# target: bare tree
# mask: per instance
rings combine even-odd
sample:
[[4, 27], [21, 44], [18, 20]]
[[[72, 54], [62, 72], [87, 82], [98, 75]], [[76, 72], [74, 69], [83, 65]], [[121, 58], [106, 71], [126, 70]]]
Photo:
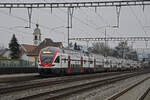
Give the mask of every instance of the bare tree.
[[102, 42], [96, 42], [98, 43], [93, 43], [92, 46], [93, 47], [88, 50], [90, 50], [94, 53], [98, 54], [102, 54], [102, 55], [106, 56], [110, 55], [111, 49], [107, 46], [109, 45], [106, 45]]
[[134, 60], [138, 60], [137, 52], [128, 46], [128, 44], [126, 40], [125, 42], [121, 42], [118, 44], [119, 45], [115, 47], [116, 53], [115, 51], [115, 55], [121, 58], [126, 58]]

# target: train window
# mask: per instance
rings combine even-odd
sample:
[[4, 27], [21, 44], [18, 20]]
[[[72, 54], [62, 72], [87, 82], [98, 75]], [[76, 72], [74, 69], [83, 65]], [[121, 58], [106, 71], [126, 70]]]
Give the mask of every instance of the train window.
[[60, 61], [60, 57], [58, 56], [55, 61], [55, 63], [59, 63]]
[[93, 61], [90, 61], [90, 64], [93, 64]]
[[64, 63], [66, 63], [66, 57], [64, 60]]
[[38, 59], [38, 63], [40, 63], [40, 59]]
[[84, 60], [84, 64], [86, 64], [86, 60]]

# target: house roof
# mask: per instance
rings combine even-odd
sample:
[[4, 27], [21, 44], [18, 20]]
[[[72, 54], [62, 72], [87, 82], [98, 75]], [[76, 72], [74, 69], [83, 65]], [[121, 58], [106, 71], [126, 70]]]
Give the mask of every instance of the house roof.
[[25, 52], [27, 52], [28, 53], [34, 50], [37, 46], [25, 44], [22, 44], [23, 48], [24, 46]]
[[10, 49], [5, 48], [5, 49], [0, 50], [0, 57], [2, 57], [5, 53], [6, 52]]
[[30, 56], [38, 56], [41, 49], [46, 48], [44, 47], [50, 46], [62, 48], [63, 47], [62, 42], [53, 42], [51, 39], [47, 38], [45, 40], [41, 42], [38, 46], [28, 45], [24, 45], [25, 49], [27, 48], [27, 53], [28, 51], [27, 55]]

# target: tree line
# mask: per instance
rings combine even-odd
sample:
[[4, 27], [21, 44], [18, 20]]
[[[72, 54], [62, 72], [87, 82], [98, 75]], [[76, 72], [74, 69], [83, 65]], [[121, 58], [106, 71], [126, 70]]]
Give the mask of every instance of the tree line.
[[[128, 46], [128, 45], [127, 41], [122, 41], [124, 42], [120, 42], [115, 48], [111, 48], [106, 44], [104, 42], [100, 42], [92, 43], [92, 46], [88, 48], [88, 52], [94, 53], [96, 54], [100, 54], [104, 56], [112, 56], [114, 57], [127, 59], [138, 60], [138, 56], [137, 53], [132, 47]], [[72, 46], [74, 47], [74, 50], [81, 50], [80, 46], [75, 43], [74, 46], [72, 44], [72, 42], [70, 46]]]
[[[111, 48], [106, 44], [102, 42], [97, 42], [92, 44], [92, 46], [88, 48], [88, 52], [94, 53], [96, 54], [100, 54], [104, 56], [112, 56], [114, 57], [127, 59], [138, 60], [137, 52], [132, 48], [129, 46], [128, 45], [127, 41], [123, 41], [125, 42], [120, 42], [115, 48]], [[9, 48], [11, 52], [10, 56], [11, 56], [12, 59], [19, 59], [20, 55], [20, 46], [17, 40], [17, 39], [13, 33], [13, 36], [9, 44]], [[78, 45], [76, 44], [78, 43], [74, 43], [74, 46], [71, 42], [69, 45], [70, 45], [69, 47], [73, 48], [75, 50], [82, 50], [82, 46]]]

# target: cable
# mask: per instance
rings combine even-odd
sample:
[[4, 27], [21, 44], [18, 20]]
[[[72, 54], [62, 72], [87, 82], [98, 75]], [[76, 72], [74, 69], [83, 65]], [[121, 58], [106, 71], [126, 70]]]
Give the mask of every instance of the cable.
[[[76, 17], [73, 17], [76, 19], [80, 22], [90, 27], [91, 29], [91, 27], [96, 28], [94, 27], [93, 26], [88, 24]], [[22, 18], [11, 14], [11, 16], [24, 21], [26, 22], [30, 22], [27, 20]], [[40, 25], [40, 26], [45, 28], [49, 30], [49, 27], [46, 27], [42, 25]], [[7, 13], [3, 12], [2, 11], [3, 14], [8, 15]], [[33, 22], [32, 22], [32, 24], [37, 24]], [[57, 15], [57, 17], [58, 17], [58, 16]], [[94, 28], [94, 30], [95, 30], [95, 29]]]
[[[110, 25], [107, 23], [109, 22], [105, 20], [99, 13], [95, 12], [94, 15], [95, 13], [98, 17], [102, 18], [101, 19], [106, 25], [106, 26]], [[90, 10], [91, 10], [91, 9], [90, 8]]]
[[[86, 26], [95, 31], [96, 31], [96, 28], [92, 26], [94, 25], [90, 25], [77, 17], [76, 17], [73, 15], [72, 17], [76, 20], [82, 24], [86, 25]], [[64, 10], [58, 9], [62, 11], [61, 12], [67, 13], [63, 11]], [[91, 37], [93, 36], [90, 34], [88, 34], [92, 36]], [[87, 37], [87, 32], [86, 35]]]
[[[31, 36], [30, 32], [28, 35], [27, 32], [19, 31], [20, 30], [15, 31], [13, 28], [9, 28], [0, 26], [0, 28], [2, 28], [13, 31], [19, 33], [17, 32], [22, 33], [26, 35]], [[7, 31], [7, 32], [12, 33], [12, 32]]]
[[[106, 24], [104, 28], [106, 28], [111, 25], [110, 24], [108, 24], [108, 21], [105, 21], [105, 19], [99, 14], [96, 11], [95, 13], [92, 11], [92, 13], [93, 13], [99, 17], [100, 17], [100, 18]], [[84, 12], [84, 14], [86, 14], [87, 15], [86, 12], [85, 12], [82, 10]], [[94, 24], [95, 26], [98, 26], [98, 25]], [[108, 33], [107, 36], [110, 36]], [[89, 8], [91, 10], [91, 9]], [[92, 23], [93, 24], [93, 23]]]
[[[7, 29], [7, 31], [2, 29], [0, 29], [0, 31], [9, 33], [13, 34], [13, 32], [12, 31], [8, 31]], [[21, 36], [22, 39], [17, 40], [21, 42], [23, 43], [23, 38], [25, 37]], [[27, 36], [30, 36], [26, 34], [24, 34]], [[16, 32], [15, 33], [16, 35]]]
[[[139, 24], [144, 32], [147, 37], [148, 35], [145, 30], [143, 26], [141, 21], [140, 21], [132, 8], [130, 7], [131, 10], [133, 14], [137, 20]], [[147, 49], [147, 41], [145, 41], [145, 45]]]
[[[9, 15], [9, 14], [3, 11], [0, 11], [0, 13], [8, 16], [11, 16], [17, 19], [24, 21], [24, 22], [30, 22], [29, 21], [21, 17], [18, 17], [18, 16], [12, 15], [13, 14]], [[51, 31], [51, 29], [53, 29], [53, 28], [49, 28], [49, 27], [39, 24], [40, 25], [40, 27], [47, 29], [46, 29]], [[32, 24], [36, 25], [37, 23], [34, 22], [31, 22]], [[54, 31], [58, 32], [55, 29]], [[54, 27], [55, 28], [55, 27]]]
[[143, 26], [141, 21], [140, 21], [132, 8], [130, 7], [132, 13], [135, 17], [141, 27], [145, 34], [146, 36], [147, 34]]
[[[58, 16], [53, 12], [50, 14], [53, 15], [57, 17], [60, 21], [64, 22], [66, 20], [63, 19], [61, 19], [63, 18]], [[47, 9], [40, 9], [40, 11], [46, 12], [50, 13], [51, 12], [47, 11]]]
[[[98, 25], [94, 23], [92, 22], [94, 21], [88, 20], [90, 23], [97, 27]], [[85, 13], [87, 12], [82, 11], [84, 10], [82, 9], [81, 8], [82, 12], [83, 13], [87, 16], [89, 15]]]

